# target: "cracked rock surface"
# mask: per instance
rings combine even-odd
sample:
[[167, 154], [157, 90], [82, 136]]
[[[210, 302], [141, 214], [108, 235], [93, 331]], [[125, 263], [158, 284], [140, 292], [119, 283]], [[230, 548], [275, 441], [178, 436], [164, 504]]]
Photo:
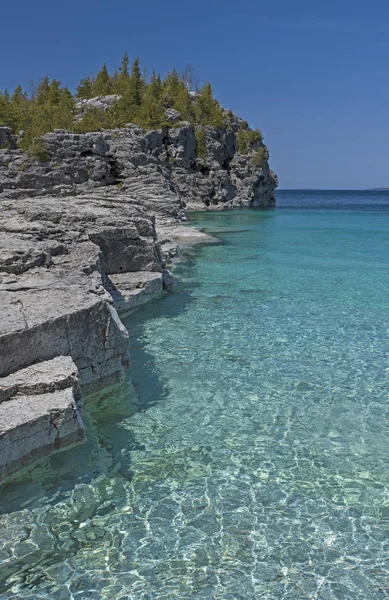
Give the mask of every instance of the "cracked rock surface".
[[[7, 149], [0, 149], [0, 300], [2, 311], [0, 324], [0, 479], [41, 457], [82, 439], [84, 434], [75, 388], [75, 377], [84, 393], [119, 380], [129, 363], [129, 338], [117, 313], [132, 309], [172, 286], [172, 277], [167, 268], [168, 261], [180, 254], [179, 245], [215, 240], [195, 229], [184, 227], [185, 209], [224, 208], [273, 205], [277, 178], [269, 168], [267, 151], [261, 142], [246, 155], [239, 154], [237, 147], [238, 119], [228, 131], [206, 128], [207, 157], [197, 158], [195, 129], [187, 122], [170, 129], [146, 131], [135, 125], [120, 129], [80, 135], [58, 130], [43, 136], [49, 159], [43, 164], [19, 150], [10, 130], [0, 129], [0, 136], [7, 139]], [[262, 146], [264, 158], [259, 166], [253, 161], [254, 151]]]
[[36, 460], [48, 455], [55, 451], [85, 440], [85, 432], [79, 409], [81, 395], [76, 367], [70, 357], [60, 356], [53, 360], [33, 365], [5, 378], [0, 379], [0, 481]]

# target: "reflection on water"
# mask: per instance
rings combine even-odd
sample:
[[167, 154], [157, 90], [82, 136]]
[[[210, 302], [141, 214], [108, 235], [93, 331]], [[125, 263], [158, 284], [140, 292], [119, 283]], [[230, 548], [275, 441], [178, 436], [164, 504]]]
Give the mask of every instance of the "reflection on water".
[[85, 408], [89, 442], [45, 460], [1, 487], [0, 546], [0, 598], [31, 599], [41, 598], [115, 600], [136, 599], [332, 599], [369, 600], [389, 597], [389, 501], [388, 304], [389, 212], [345, 194], [341, 208], [327, 207], [328, 197], [315, 193], [316, 206], [310, 210], [301, 192], [293, 207], [294, 195], [284, 193], [279, 210], [196, 215], [197, 221], [225, 242], [193, 251], [175, 270], [182, 281], [174, 292], [132, 314], [126, 322], [131, 334], [133, 363], [127, 382], [88, 399]]

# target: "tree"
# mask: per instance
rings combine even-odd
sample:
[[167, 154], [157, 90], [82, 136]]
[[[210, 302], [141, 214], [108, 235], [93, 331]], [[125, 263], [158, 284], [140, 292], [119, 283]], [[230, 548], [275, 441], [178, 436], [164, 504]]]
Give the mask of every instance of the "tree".
[[76, 89], [76, 97], [86, 99], [92, 98], [94, 94], [94, 88], [95, 82], [94, 78], [89, 76], [80, 80], [80, 82]]
[[10, 101], [10, 127], [16, 132], [27, 129], [30, 122], [30, 104], [27, 95], [23, 90], [20, 83], [15, 89]]
[[130, 81], [129, 92], [131, 104], [138, 107], [141, 105], [144, 92], [145, 88], [145, 82], [141, 74], [140, 65], [140, 61], [138, 57], [136, 57], [132, 66]]
[[114, 89], [115, 93], [122, 95], [128, 93], [130, 88], [129, 60], [129, 57], [127, 51], [123, 54], [121, 65], [119, 68], [119, 72], [115, 81], [114, 82]]
[[28, 123], [19, 123], [19, 127], [25, 130], [25, 134], [21, 142], [22, 148], [26, 150], [30, 148], [34, 149], [34, 155], [41, 160], [44, 155], [44, 149], [39, 141], [40, 136], [56, 128], [63, 129], [69, 129], [73, 126], [74, 103], [73, 97], [69, 90], [65, 87], [61, 87], [61, 81], [53, 79], [50, 83], [49, 77], [45, 77], [41, 81], [37, 89], [34, 101], [25, 99], [19, 95], [15, 100], [16, 105], [21, 102], [24, 107], [26, 101], [27, 103]]
[[12, 127], [11, 108], [11, 99], [7, 89], [3, 92], [5, 93], [0, 92], [0, 125], [5, 126]]
[[38, 85], [36, 93], [36, 101], [39, 103], [44, 103], [46, 99], [47, 95], [49, 91], [50, 81], [48, 76], [47, 75], [41, 79]]
[[111, 91], [111, 80], [107, 69], [106, 62], [100, 70], [96, 77], [95, 83], [93, 87], [93, 92], [95, 96], [102, 96], [109, 95]]
[[215, 127], [220, 127], [224, 125], [224, 114], [220, 105], [213, 96], [212, 85], [206, 82], [195, 99], [194, 107], [197, 123], [204, 125], [209, 125]]
[[160, 128], [165, 123], [165, 111], [162, 105], [162, 99], [163, 89], [160, 75], [158, 75], [153, 71], [150, 82], [146, 89], [143, 99], [143, 101], [139, 109], [136, 120], [139, 124], [148, 129], [155, 128]]
[[193, 65], [187, 64], [185, 68], [181, 71], [180, 76], [181, 80], [183, 81], [188, 92], [197, 90], [198, 84], [198, 80], [195, 74], [195, 70]]
[[168, 73], [163, 82], [163, 102], [166, 107], [173, 107], [183, 83], [180, 79], [180, 77], [176, 69], [172, 69], [174, 70]]
[[180, 112], [183, 120], [195, 121], [195, 116], [193, 108], [193, 104], [190, 96], [188, 91], [182, 81], [180, 83], [173, 107]]

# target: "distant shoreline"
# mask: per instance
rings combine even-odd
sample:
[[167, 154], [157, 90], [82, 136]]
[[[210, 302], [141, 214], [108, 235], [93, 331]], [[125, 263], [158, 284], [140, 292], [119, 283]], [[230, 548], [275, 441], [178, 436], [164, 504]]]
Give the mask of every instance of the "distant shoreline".
[[355, 189], [347, 188], [343, 189], [329, 188], [277, 188], [277, 192], [281, 191], [282, 192], [301, 191], [306, 192], [310, 191], [315, 192], [326, 192], [324, 191], [333, 192], [358, 192], [381, 191], [389, 191], [389, 187], [376, 187], [378, 188]]

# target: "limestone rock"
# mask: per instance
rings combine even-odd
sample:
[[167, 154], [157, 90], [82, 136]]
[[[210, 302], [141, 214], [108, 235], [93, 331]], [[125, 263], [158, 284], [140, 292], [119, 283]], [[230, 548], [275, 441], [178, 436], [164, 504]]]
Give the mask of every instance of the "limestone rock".
[[[17, 148], [16, 139], [8, 128], [0, 128], [0, 300], [2, 311], [0, 322], [0, 412], [0, 480], [36, 459], [85, 438], [79, 410], [80, 389], [86, 392], [119, 380], [129, 363], [129, 338], [117, 313], [135, 308], [175, 284], [166, 262], [180, 254], [180, 245], [218, 241], [198, 230], [182, 226], [186, 207], [194, 209], [273, 205], [277, 178], [269, 168], [267, 148], [259, 141], [245, 156], [238, 152], [237, 135], [241, 121], [233, 119], [228, 129], [205, 128], [205, 157], [196, 154], [196, 130], [191, 123], [180, 123], [181, 115], [171, 109], [167, 115], [169, 121], [178, 125], [148, 132], [134, 123], [120, 129], [80, 134], [59, 130], [42, 135], [49, 160], [41, 163]], [[110, 96], [79, 101], [80, 118], [89, 107], [107, 111], [120, 97]]]
[[76, 367], [69, 357], [61, 356], [50, 362], [32, 366], [12, 376], [0, 380], [1, 399], [0, 406], [0, 482], [10, 475], [37, 460], [54, 452], [84, 440], [85, 432], [79, 409], [80, 393]]
[[174, 123], [178, 122], [182, 120], [182, 116], [180, 112], [172, 108], [168, 108], [165, 112], [166, 118], [169, 122]]
[[12, 130], [9, 128], [0, 126], [0, 148], [13, 149], [16, 147], [15, 137], [12, 134]]
[[87, 110], [92, 109], [96, 109], [100, 110], [104, 112], [108, 111], [114, 104], [120, 100], [121, 96], [114, 94], [113, 95], [99, 96], [93, 98], [87, 99], [81, 99], [77, 101], [75, 106], [76, 110], [76, 115], [74, 119], [75, 122], [81, 121], [84, 115]]
[[119, 314], [130, 310], [148, 301], [163, 290], [163, 273], [137, 272], [134, 273], [114, 274], [109, 277], [109, 282], [107, 282], [107, 288], [112, 297], [114, 305]]
[[[47, 163], [39, 163], [21, 151], [8, 146], [0, 151], [0, 197], [15, 198], [49, 195], [62, 196], [102, 193], [104, 187], [110, 195], [115, 191], [124, 194], [127, 201], [136, 202], [150, 212], [181, 218], [185, 207], [196, 208], [204, 207], [231, 208], [238, 206], [270, 206], [274, 204], [274, 190], [277, 184], [276, 178], [269, 168], [267, 148], [260, 142], [245, 155], [239, 154], [237, 146], [237, 135], [241, 120], [235, 119], [228, 128], [205, 127], [207, 156], [201, 158], [196, 156], [196, 131], [189, 122], [176, 127], [147, 131], [136, 125], [130, 124], [126, 128], [81, 134], [58, 130], [43, 136], [49, 159]], [[255, 162], [255, 151], [261, 147], [264, 159], [258, 167]], [[82, 101], [86, 106], [95, 101], [103, 102], [102, 98]], [[108, 95], [104, 101], [108, 104], [118, 98]], [[179, 116], [172, 113], [172, 120]]]

